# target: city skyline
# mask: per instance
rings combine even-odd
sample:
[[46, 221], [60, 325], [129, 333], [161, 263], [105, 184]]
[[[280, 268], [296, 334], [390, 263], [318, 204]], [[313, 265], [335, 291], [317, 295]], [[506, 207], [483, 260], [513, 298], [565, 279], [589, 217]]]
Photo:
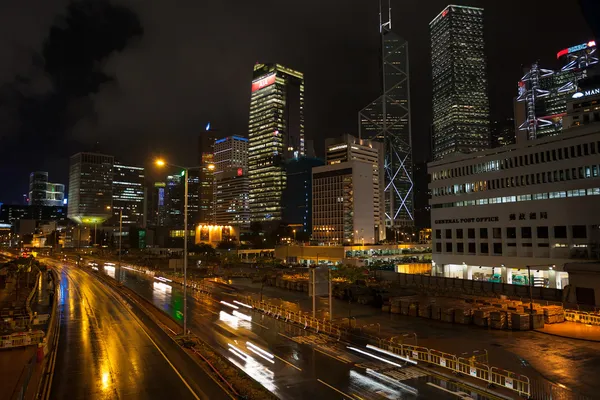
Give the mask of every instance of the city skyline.
[[[162, 17], [134, 9], [122, 11], [131, 23], [123, 26], [124, 35], [105, 49], [92, 51], [91, 58], [116, 63], [115, 68], [97, 71], [118, 82], [118, 94], [99, 85], [77, 89], [76, 80], [90, 75], [90, 67], [78, 69], [70, 82], [62, 83], [54, 80], [61, 68], [54, 60], [72, 49], [70, 42], [61, 46], [47, 30], [37, 32], [41, 40], [48, 38], [43, 55], [53, 94], [64, 93], [69, 101], [87, 106], [76, 108], [84, 114], [69, 114], [68, 125], [26, 108], [12, 96], [6, 99], [20, 117], [2, 126], [3, 149], [13, 144], [34, 154], [33, 165], [26, 165], [20, 150], [13, 154], [3, 153], [1, 172], [11, 182], [0, 193], [0, 197], [5, 203], [18, 202], [27, 187], [18, 176], [34, 170], [47, 170], [56, 182], [65, 183], [69, 155], [79, 151], [95, 150], [106, 153], [113, 147], [115, 156], [137, 165], [146, 165], [153, 154], [159, 152], [185, 161], [196, 159], [191, 147], [184, 144], [200, 132], [208, 120], [230, 134], [245, 135], [248, 98], [249, 65], [258, 60], [275, 60], [305, 73], [307, 89], [306, 138], [336, 137], [343, 133], [356, 133], [356, 112], [377, 96], [379, 81], [377, 59], [378, 46], [377, 9], [373, 5], [358, 3], [351, 9], [360, 13], [338, 16], [339, 29], [327, 36], [322, 44], [313, 37], [320, 29], [305, 30], [295, 26], [286, 27], [275, 35], [269, 30], [249, 37], [247, 49], [226, 54], [227, 61], [234, 61], [228, 66], [227, 83], [213, 73], [212, 67], [189, 74], [189, 68], [177, 62], [167, 69], [178, 74], [162, 74], [164, 83], [157, 88], [160, 97], [174, 105], [181, 104], [180, 115], [174, 114], [171, 107], [158, 108], [143, 98], [133, 102], [141, 88], [131, 85], [133, 76], [130, 71], [140, 62], [135, 50], [139, 46], [146, 58], [152, 55], [154, 39], [151, 21]], [[557, 50], [592, 39], [576, 4], [565, 5], [561, 14], [573, 22], [569, 32], [550, 32], [543, 24], [545, 10], [530, 2], [486, 4], [482, 1], [460, 1], [461, 5], [484, 6], [489, 12], [486, 22], [486, 51], [493, 54], [488, 60], [490, 81], [499, 83], [490, 85], [490, 100], [493, 120], [510, 117], [516, 82], [522, 73], [520, 66], [540, 58], [544, 65], [554, 66], [553, 57]], [[411, 42], [412, 101], [421, 111], [414, 116], [415, 162], [424, 160], [429, 145], [430, 81], [428, 22], [448, 3], [438, 1], [416, 7], [412, 4], [392, 7], [395, 23], [402, 28], [398, 33]], [[33, 103], [42, 105], [60, 117], [67, 106], [50, 98], [43, 100], [34, 94], [33, 83], [14, 85], [14, 74], [21, 71], [26, 76], [32, 73], [26, 63], [17, 63], [14, 69], [0, 75], [0, 85], [27, 94]], [[528, 13], [538, 13], [540, 18], [530, 22], [529, 40], [525, 40], [521, 34], [511, 32], [506, 21], [515, 21]], [[334, 6], [320, 6], [314, 23], [323, 28], [338, 11]], [[320, 72], [321, 66], [335, 61], [343, 66], [333, 79]], [[125, 116], [104, 105], [108, 96], [126, 112]], [[176, 94], [169, 88], [178, 86], [183, 78], [191, 89]], [[48, 7], [48, 28], [61, 9]], [[142, 82], [155, 81], [154, 71], [150, 69], [142, 74]], [[352, 48], [336, 46], [342, 39], [353, 42]], [[318, 153], [323, 154], [323, 141], [315, 140]], [[311, 9], [308, 4], [296, 11], [303, 15]], [[100, 32], [76, 32], [90, 38]], [[91, 93], [97, 93], [93, 104], [87, 102]], [[96, 114], [97, 122], [90, 122], [89, 112]], [[274, 17], [286, 11], [269, 10]], [[266, 47], [261, 45], [266, 37], [272, 39]], [[73, 37], [73, 30], [65, 27], [65, 33]], [[195, 66], [195, 56], [185, 62]], [[91, 25], [98, 19], [92, 15], [88, 21]], [[124, 49], [118, 55], [112, 53], [115, 48]], [[536, 43], [536, 48], [527, 47], [531, 40]], [[205, 55], [209, 57], [213, 54], [209, 48]], [[223, 100], [221, 92], [227, 94], [227, 101]], [[207, 103], [196, 96], [212, 100]], [[74, 51], [70, 59], [78, 57]]]

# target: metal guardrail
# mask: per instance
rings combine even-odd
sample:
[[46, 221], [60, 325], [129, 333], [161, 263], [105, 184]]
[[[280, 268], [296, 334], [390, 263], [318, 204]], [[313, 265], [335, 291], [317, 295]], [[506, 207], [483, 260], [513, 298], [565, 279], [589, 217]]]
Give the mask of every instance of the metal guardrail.
[[11, 334], [0, 337], [0, 348], [3, 349], [32, 345], [36, 345], [43, 342], [45, 335], [44, 331], [40, 330], [36, 330], [36, 331], [16, 333]]
[[[528, 377], [479, 362], [472, 358], [465, 358], [420, 346], [399, 344], [368, 334], [361, 334], [360, 338], [372, 343], [384, 350], [398, 355], [412, 361], [426, 363], [444, 368], [454, 373], [472, 377], [483, 381], [490, 385], [501, 387], [514, 391], [520, 396], [531, 396], [531, 390], [530, 381]], [[257, 301], [248, 296], [246, 303], [254, 309], [276, 318], [297, 324], [304, 328], [327, 334], [339, 339], [353, 336], [351, 331], [344, 329], [337, 325], [325, 320], [320, 320], [304, 314], [287, 310], [279, 306], [272, 305], [266, 302]]]
[[565, 318], [567, 321], [576, 322], [592, 325], [600, 326], [600, 314], [591, 312], [587, 312], [572, 310], [565, 310]]

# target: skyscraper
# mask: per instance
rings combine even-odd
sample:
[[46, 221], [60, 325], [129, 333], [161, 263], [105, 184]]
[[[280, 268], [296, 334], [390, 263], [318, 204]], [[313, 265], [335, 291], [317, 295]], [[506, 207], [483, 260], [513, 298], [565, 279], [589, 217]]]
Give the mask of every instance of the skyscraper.
[[283, 221], [287, 226], [300, 232], [304, 232], [308, 234], [312, 233], [312, 170], [314, 167], [323, 166], [324, 162], [321, 159], [308, 157], [301, 157], [286, 161], [286, 187], [283, 192], [282, 198], [283, 206], [282, 215]]
[[303, 74], [278, 64], [255, 64], [251, 89], [251, 99], [249, 121], [249, 151], [250, 209], [252, 221], [275, 223], [282, 220], [282, 195], [286, 185], [285, 160], [299, 157], [305, 155], [304, 134], [304, 81]]
[[48, 173], [46, 172], [37, 171], [30, 174], [29, 183], [29, 205], [42, 206], [63, 206], [64, 192], [65, 188], [63, 184], [53, 183], [48, 182]]
[[[196, 205], [197, 209], [194, 218], [190, 217], [190, 223], [196, 223], [213, 224], [215, 219], [214, 200], [214, 166], [213, 162], [214, 156], [214, 144], [217, 137], [217, 132], [212, 129], [209, 122], [206, 126], [205, 131], [200, 134], [198, 143], [200, 172], [196, 175], [197, 185], [188, 188], [189, 194], [196, 193]], [[191, 171], [190, 176], [191, 177], [195, 171]], [[189, 208], [193, 209], [194, 205]]]
[[371, 165], [373, 169], [373, 202], [375, 223], [374, 230], [374, 237], [378, 240], [385, 240], [385, 220], [382, 211], [382, 204], [381, 199], [384, 199], [383, 182], [384, 175], [379, 171], [384, 172], [384, 153], [383, 144], [377, 141], [361, 140], [346, 134], [340, 139], [326, 139], [326, 157], [327, 165], [331, 165], [354, 160], [367, 163]]
[[495, 120], [491, 122], [491, 147], [494, 148], [515, 144], [516, 140], [516, 135], [515, 122], [514, 118], [509, 118], [501, 120]]
[[165, 182], [154, 182], [147, 188], [147, 224], [153, 227], [164, 226], [166, 222], [166, 186]]
[[380, 16], [382, 83], [381, 87], [382, 95], [369, 105], [359, 112], [359, 138], [382, 142], [384, 149], [384, 162], [383, 179], [384, 197], [381, 201], [381, 213], [385, 220], [385, 226], [393, 230], [403, 226], [414, 226], [412, 163], [412, 150], [408, 43], [402, 38], [392, 31], [391, 7], [388, 7], [387, 22], [383, 22], [384, 16], [380, 8]]
[[184, 196], [183, 177], [180, 175], [169, 175], [166, 179], [166, 184], [164, 193], [165, 195], [165, 213], [166, 225], [170, 227], [183, 228], [184, 222], [183, 210], [184, 208]]
[[215, 193], [214, 198], [215, 220], [217, 225], [235, 225], [248, 227], [250, 223], [249, 196], [248, 161], [248, 139], [238, 136], [230, 136], [214, 141], [214, 161]]
[[465, 6], [449, 5], [430, 22], [432, 75], [433, 79], [433, 159], [438, 160], [452, 153], [472, 153], [490, 148], [490, 124], [486, 59], [484, 49], [484, 30], [483, 9]]
[[313, 194], [312, 221], [313, 227], [312, 238], [320, 243], [331, 243], [347, 245], [352, 244], [375, 243], [374, 228], [375, 222], [372, 198], [373, 190], [373, 168], [367, 163], [355, 160], [336, 164], [328, 165], [312, 168], [312, 188]]
[[114, 157], [106, 155], [93, 153], [80, 153], [73, 155], [70, 159], [69, 185], [68, 218], [78, 223], [89, 224], [99, 224], [105, 221], [112, 213], [112, 195], [113, 173]]
[[248, 167], [248, 139], [240, 136], [231, 136], [216, 140], [215, 140], [213, 145], [214, 151], [214, 155], [213, 162], [215, 167], [213, 172], [215, 179], [219, 179], [221, 174], [225, 172], [236, 170], [240, 167], [245, 173]]
[[588, 69], [598, 63], [597, 47], [595, 41], [590, 41], [561, 50], [557, 54], [557, 58], [562, 64], [560, 70], [553, 70], [541, 68], [537, 62], [532, 64], [518, 83], [518, 94], [517, 101], [523, 103], [525, 112], [520, 115], [516, 115], [519, 130], [525, 133], [527, 140], [560, 134], [563, 129], [563, 118], [567, 112], [567, 102], [577, 91], [578, 83], [588, 77]]
[[119, 224], [119, 218], [122, 210], [122, 220], [123, 226], [130, 226], [145, 227], [145, 214], [144, 210], [145, 206], [144, 171], [144, 167], [131, 166], [115, 163], [114, 168], [112, 195], [113, 199], [113, 214], [115, 224]]

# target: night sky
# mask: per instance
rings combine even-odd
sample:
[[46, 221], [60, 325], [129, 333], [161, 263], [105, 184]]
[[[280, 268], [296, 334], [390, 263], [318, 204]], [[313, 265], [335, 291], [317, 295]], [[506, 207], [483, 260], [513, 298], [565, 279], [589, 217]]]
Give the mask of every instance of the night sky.
[[[374, 0], [327, 1], [317, 0], [258, 1], [136, 0], [112, 1], [23, 0], [2, 2], [0, 16], [0, 203], [19, 202], [27, 189], [29, 171], [48, 170], [52, 181], [68, 184], [68, 157], [75, 152], [95, 150], [114, 155], [123, 162], [149, 166], [153, 154], [165, 154], [173, 163], [195, 165], [197, 138], [208, 121], [225, 133], [246, 135], [253, 64], [258, 61], [280, 63], [305, 73], [306, 137], [314, 140], [318, 153], [323, 151], [322, 138], [357, 132], [357, 112], [379, 95], [378, 1]], [[558, 50], [593, 39], [575, 0], [541, 2], [537, 0], [459, 1], [455, 3], [484, 7], [492, 118], [512, 117], [512, 101], [523, 65], [539, 59], [543, 67], [555, 67], [555, 55]], [[437, 0], [393, 0], [393, 30], [409, 40], [410, 56], [414, 154], [416, 162], [427, 159], [432, 107], [428, 23], [449, 3]]]

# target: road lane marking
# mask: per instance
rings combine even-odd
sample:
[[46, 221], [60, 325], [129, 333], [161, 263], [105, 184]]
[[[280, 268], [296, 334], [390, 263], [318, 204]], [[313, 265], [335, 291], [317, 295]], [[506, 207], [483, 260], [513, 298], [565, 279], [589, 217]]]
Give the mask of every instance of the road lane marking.
[[335, 359], [345, 364], [350, 363], [352, 362], [349, 360], [344, 359], [337, 356], [332, 355], [325, 352], [321, 350], [317, 347], [313, 347], [316, 351], [323, 354], [327, 356]]
[[[131, 319], [139, 326], [141, 330], [150, 341], [173, 370], [188, 389], [193, 396], [197, 400], [202, 400], [191, 387], [185, 379], [179, 372], [160, 348], [157, 344], [148, 333], [143, 326], [131, 309], [127, 307], [127, 310], [135, 317]], [[119, 303], [122, 301], [110, 290], [115, 290], [113, 289], [109, 290], [102, 285], [98, 285], [99, 288], [103, 288], [105, 292], [113, 297]], [[208, 398], [205, 394], [201, 392], [204, 397]]]
[[434, 387], [442, 391], [449, 393], [466, 400], [469, 399], [473, 400], [472, 399], [472, 398], [468, 396], [469, 395], [463, 392], [455, 392], [442, 387], [435, 384], [431, 382], [427, 382], [427, 385]]
[[355, 400], [353, 397], [341, 391], [334, 387], [319, 379], [316, 380], [326, 386], [342, 395], [347, 398], [352, 399], [350, 400]]

